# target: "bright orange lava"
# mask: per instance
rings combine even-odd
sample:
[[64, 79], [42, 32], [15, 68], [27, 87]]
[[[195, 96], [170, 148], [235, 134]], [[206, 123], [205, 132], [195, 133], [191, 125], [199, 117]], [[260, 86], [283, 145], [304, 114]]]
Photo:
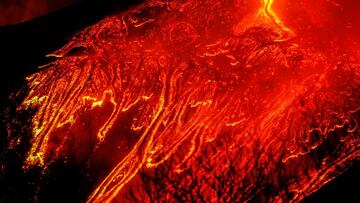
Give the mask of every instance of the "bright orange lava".
[[[360, 81], [358, 38], [349, 31], [346, 40], [342, 32], [324, 30], [325, 21], [314, 20], [317, 16], [304, 16], [300, 19], [283, 12], [284, 20], [273, 9], [274, 0], [249, 1], [240, 0], [200, 1], [148, 1], [126, 12], [109, 17], [77, 34], [66, 46], [52, 54], [59, 58], [27, 78], [30, 91], [20, 109], [37, 108], [33, 120], [33, 137], [32, 144], [24, 168], [39, 165], [45, 167], [53, 161], [74, 153], [78, 159], [87, 159], [95, 166], [109, 172], [88, 197], [88, 202], [102, 202], [165, 201], [244, 202], [252, 200], [281, 202], [285, 201], [298, 202], [344, 171], [355, 159], [359, 159], [360, 145], [358, 124], [359, 119]], [[301, 13], [301, 3], [287, 3], [283, 0], [282, 5]], [[104, 167], [96, 154], [109, 162]], [[290, 29], [285, 22], [293, 22]], [[329, 5], [324, 0], [322, 9]], [[85, 143], [95, 143], [88, 148]], [[306, 6], [312, 1], [304, 1]]]

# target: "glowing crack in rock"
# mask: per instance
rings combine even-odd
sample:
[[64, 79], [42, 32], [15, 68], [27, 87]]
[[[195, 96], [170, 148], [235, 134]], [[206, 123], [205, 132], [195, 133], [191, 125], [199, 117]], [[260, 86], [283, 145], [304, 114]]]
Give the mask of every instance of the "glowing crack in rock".
[[[142, 200], [146, 202], [161, 201], [246, 202], [251, 200], [280, 202], [285, 201], [298, 202], [338, 175], [359, 157], [360, 142], [358, 129], [360, 92], [359, 48], [355, 44], [347, 43], [347, 48], [343, 48], [335, 43], [327, 43], [321, 50], [319, 43], [307, 36], [305, 30], [290, 30], [272, 8], [273, 0], [251, 1], [240, 0], [196, 1], [148, 1], [126, 12], [111, 16], [77, 34], [67, 45], [51, 54], [59, 58], [27, 78], [30, 91], [19, 109], [36, 109], [32, 121], [33, 140], [25, 164], [26, 168], [36, 165], [44, 167], [69, 154], [69, 143], [90, 139], [95, 143], [88, 154], [97, 154], [107, 140], [132, 140], [129, 150], [125, 149], [106, 177], [100, 181], [89, 197], [87, 202], [130, 202]], [[236, 26], [244, 24], [247, 14], [256, 13], [261, 24], [253, 23], [241, 32], [234, 32]], [[85, 120], [96, 120], [91, 124], [84, 128]]]

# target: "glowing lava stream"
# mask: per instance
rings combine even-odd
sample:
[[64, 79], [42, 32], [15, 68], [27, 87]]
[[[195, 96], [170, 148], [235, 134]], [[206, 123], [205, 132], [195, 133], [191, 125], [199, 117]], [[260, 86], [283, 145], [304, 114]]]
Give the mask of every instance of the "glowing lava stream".
[[[271, 185], [270, 191], [277, 191], [271, 199], [282, 198], [286, 200], [298, 201], [323, 185], [337, 174], [359, 155], [356, 114], [358, 110], [359, 69], [353, 59], [341, 58], [337, 59], [335, 68], [329, 56], [312, 48], [298, 46], [289, 42], [282, 43], [294, 35], [272, 9], [273, 0], [262, 0], [258, 15], [265, 25], [250, 27], [238, 36], [234, 37], [231, 32], [242, 16], [235, 6], [237, 1], [224, 0], [217, 3], [210, 1], [190, 1], [186, 4], [176, 2], [148, 1], [140, 6], [118, 16], [109, 17], [79, 33], [65, 47], [52, 54], [59, 58], [37, 73], [27, 78], [30, 91], [20, 109], [37, 108], [32, 121], [33, 141], [24, 166], [40, 165], [46, 167], [52, 160], [64, 156], [66, 143], [71, 130], [80, 126], [84, 112], [93, 113], [111, 107], [110, 113], [99, 116], [101, 122], [94, 124], [96, 145], [100, 146], [114, 133], [121, 139], [137, 135], [132, 147], [88, 197], [88, 202], [112, 202], [133, 182], [142, 170], [165, 170], [170, 161], [168, 178], [187, 173], [206, 182], [199, 182], [199, 191], [212, 202], [220, 194], [207, 187], [219, 182], [221, 189], [232, 186], [222, 185], [225, 181], [222, 176], [232, 172], [234, 177], [233, 183], [239, 192], [232, 202], [247, 201], [262, 190], [267, 185]], [[168, 182], [164, 188], [165, 198], [171, 198], [176, 189]], [[119, 135], [111, 131], [118, 125], [128, 130]], [[330, 150], [321, 145], [327, 142], [340, 144]], [[87, 133], [74, 133], [76, 139], [82, 139]], [[224, 197], [233, 195], [232, 188], [224, 192]], [[129, 117], [128, 123], [118, 123], [122, 117]], [[321, 154], [322, 159], [312, 160], [315, 154]], [[339, 131], [349, 136], [334, 136]], [[283, 187], [277, 177], [288, 184]]]
[[[153, 167], [163, 162], [168, 158], [170, 154], [174, 153], [173, 150], [168, 151], [169, 155], [165, 155], [163, 159], [158, 162], [160, 163], [152, 164], [152, 155], [151, 148], [154, 148], [153, 144], [154, 134], [160, 126], [159, 121], [153, 132], [153, 134], [149, 134], [149, 130], [152, 128], [159, 116], [163, 110], [163, 103], [164, 93], [162, 93], [159, 109], [157, 111], [156, 115], [139, 140], [133, 149], [111, 172], [93, 192], [89, 198], [87, 202], [111, 202], [125, 185], [127, 183], [134, 177], [147, 161], [146, 167]], [[285, 26], [282, 21], [278, 18], [276, 14], [272, 9], [273, 0], [262, 0], [263, 4], [263, 8], [258, 12], [275, 23], [281, 30], [279, 30], [281, 34], [284, 32], [289, 33], [293, 32]], [[284, 41], [283, 36], [280, 35], [280, 39], [276, 39], [276, 41]], [[195, 145], [189, 153], [187, 157], [188, 157], [193, 153]], [[140, 145], [145, 145], [144, 149], [140, 149]], [[139, 155], [139, 150], [140, 152], [140, 158]]]
[[[51, 115], [46, 111], [47, 105], [45, 104], [40, 105], [39, 113], [33, 118], [33, 133], [34, 137], [32, 146], [27, 157], [27, 166], [38, 164], [44, 167], [44, 154], [46, 150], [49, 135], [54, 129], [59, 128], [67, 124], [72, 124], [75, 122], [74, 115], [81, 107], [76, 108], [75, 102], [68, 100], [66, 101], [60, 101], [58, 105], [54, 106], [56, 111]], [[91, 108], [100, 107], [103, 105], [105, 99], [105, 95], [110, 95], [110, 100], [114, 107], [112, 113], [108, 119], [103, 125], [97, 134], [100, 141], [103, 141], [108, 131], [118, 117], [120, 112], [129, 109], [132, 105], [127, 106], [122, 109], [118, 105], [114, 99], [114, 90], [110, 89], [104, 91], [102, 99], [98, 100], [87, 95], [82, 96], [83, 101], [77, 101], [86, 103], [88, 101], [92, 101]], [[280, 37], [279, 39], [275, 39], [274, 41], [284, 41], [284, 33], [294, 33], [288, 28], [287, 28], [272, 9], [273, 0], [261, 0], [263, 5], [263, 6], [258, 13], [263, 16], [277, 26]], [[44, 100], [48, 99], [48, 95], [40, 97], [34, 96], [24, 102], [24, 106], [35, 106], [42, 103]], [[29, 80], [34, 80], [33, 85], [36, 86], [39, 82], [39, 74], [34, 74], [33, 76], [26, 78]], [[67, 108], [67, 106], [75, 106], [68, 112], [66, 112], [67, 116], [61, 116], [63, 110]], [[51, 91], [59, 91], [60, 87], [56, 87]], [[61, 109], [56, 110], [57, 106], [63, 106], [63, 109]], [[63, 55], [51, 54], [49, 55], [55, 55], [61, 58]], [[29, 95], [36, 95], [35, 91]], [[137, 100], [132, 103], [135, 104], [140, 100]], [[75, 83], [70, 85], [76, 85]]]
[[[153, 167], [165, 161], [169, 158], [170, 154], [175, 153], [171, 149], [165, 157], [157, 163], [152, 165], [152, 155], [151, 148], [154, 148], [153, 143], [154, 135], [157, 131], [156, 129], [160, 127], [158, 124], [153, 131], [153, 134], [149, 134], [149, 131], [153, 126], [156, 120], [163, 110], [163, 98], [161, 99], [159, 108], [153, 120], [139, 140], [131, 152], [127, 155], [125, 159], [118, 164], [111, 172], [93, 192], [87, 202], [111, 202], [125, 185], [127, 183], [134, 177], [147, 161], [146, 167]], [[293, 33], [290, 29], [286, 27], [276, 14], [272, 9], [273, 0], [262, 0], [263, 7], [259, 11], [258, 13], [273, 22], [273, 23], [277, 28], [276, 30], [280, 35], [279, 39], [275, 39], [274, 41], [285, 41], [292, 37]], [[189, 157], [194, 151], [194, 145], [186, 157]], [[139, 149], [141, 145], [145, 145], [145, 149]], [[138, 156], [140, 150], [140, 155], [140, 159]], [[160, 96], [162, 98], [165, 96]], [[187, 159], [185, 157], [185, 162]]]
[[258, 15], [262, 15], [263, 16], [272, 22], [272, 24], [276, 26], [276, 30], [280, 36], [279, 39], [274, 40], [277, 41], [285, 41], [295, 36], [294, 32], [285, 25], [282, 21], [277, 15], [273, 9], [272, 6], [274, 2], [274, 0], [262, 0], [262, 3], [263, 7], [259, 10]]

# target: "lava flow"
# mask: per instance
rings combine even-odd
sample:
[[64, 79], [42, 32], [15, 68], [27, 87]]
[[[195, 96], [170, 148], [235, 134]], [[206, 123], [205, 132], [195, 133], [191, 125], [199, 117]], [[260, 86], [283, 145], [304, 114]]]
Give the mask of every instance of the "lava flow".
[[114, 14], [76, 34], [64, 47], [49, 55], [58, 59], [44, 66], [36, 73], [27, 77], [29, 92], [19, 110], [35, 111], [32, 121], [32, 141], [24, 166], [24, 170], [36, 165], [46, 168], [54, 162], [67, 160], [69, 156], [74, 156], [77, 164], [86, 163], [89, 170], [100, 171], [95, 178], [98, 182], [87, 202], [254, 202], [298, 202], [324, 185], [347, 169], [360, 156], [360, 137], [358, 125], [360, 117], [360, 102], [359, 29], [349, 16], [340, 15], [352, 6], [341, 1], [317, 1], [316, 5], [312, 1], [234, 0], [150, 0], [125, 12]]

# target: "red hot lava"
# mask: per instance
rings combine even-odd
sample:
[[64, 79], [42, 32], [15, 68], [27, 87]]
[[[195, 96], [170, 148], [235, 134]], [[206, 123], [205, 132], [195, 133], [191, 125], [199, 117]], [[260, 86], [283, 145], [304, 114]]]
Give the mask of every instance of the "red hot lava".
[[355, 160], [359, 160], [360, 144], [358, 123], [360, 106], [359, 23], [351, 18], [359, 15], [352, 8], [360, 4], [340, 1], [315, 1], [231, 0], [185, 0], [161, 1], [149, 0], [137, 7], [109, 17], [79, 33], [65, 46], [51, 55], [59, 58], [55, 62], [45, 65], [36, 73], [27, 78], [30, 90], [20, 109], [37, 108], [32, 120], [32, 145], [27, 157], [25, 168], [35, 165], [46, 167], [54, 161], [65, 160], [72, 154], [79, 163], [86, 160], [90, 168], [99, 172], [101, 179], [89, 197], [87, 202], [180, 202], [184, 201], [205, 202], [298, 202], [340, 174]]

